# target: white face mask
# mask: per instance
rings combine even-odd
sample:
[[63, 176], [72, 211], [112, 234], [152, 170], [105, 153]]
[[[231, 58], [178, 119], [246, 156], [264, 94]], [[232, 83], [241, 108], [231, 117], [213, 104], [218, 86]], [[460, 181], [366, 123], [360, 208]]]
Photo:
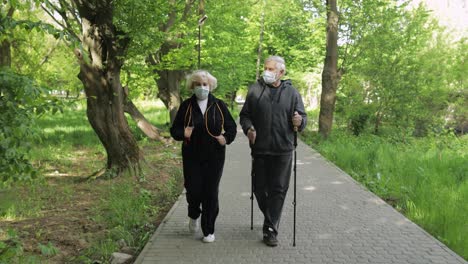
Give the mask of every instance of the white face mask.
[[210, 86], [195, 86], [193, 90], [194, 93], [199, 100], [203, 100], [207, 99], [209, 92], [210, 92], [209, 87]]
[[276, 73], [271, 71], [264, 71], [263, 74], [263, 80], [264, 80], [266, 84], [272, 84], [277, 80], [276, 77]]

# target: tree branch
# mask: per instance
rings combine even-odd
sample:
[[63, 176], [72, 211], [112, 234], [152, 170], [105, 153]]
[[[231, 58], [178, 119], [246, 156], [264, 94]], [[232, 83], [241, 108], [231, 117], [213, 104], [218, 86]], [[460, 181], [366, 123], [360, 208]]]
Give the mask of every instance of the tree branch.
[[[147, 136], [151, 139], [161, 141], [167, 143], [168, 140], [161, 136], [160, 133], [159, 129], [152, 125], [144, 116], [133, 103], [130, 99], [126, 98], [126, 99], [124, 103], [124, 112], [128, 113], [136, 123], [140, 130]], [[126, 95], [127, 93], [128, 95], [128, 91], [127, 87], [124, 87]]]
[[39, 68], [40, 67], [47, 62], [49, 58], [58, 46], [59, 42], [60, 41], [56, 41], [55, 45], [51, 48], [43, 59], [41, 63], [39, 64]]
[[67, 9], [71, 14], [72, 15], [75, 22], [79, 25], [81, 24], [81, 20], [78, 16], [76, 11], [77, 9], [78, 8], [71, 6], [75, 3], [72, 2], [72, 4], [67, 3], [67, 1], [60, 1], [62, 5], [65, 5]]
[[[187, 1], [185, 6], [182, 18], [182, 21], [185, 21], [186, 20], [191, 9], [196, 0], [191, 0], [193, 1]], [[203, 4], [203, 13], [204, 11], [204, 2]]]
[[[62, 29], [67, 32], [71, 35], [78, 40], [82, 41], [81, 37], [72, 30], [70, 26], [70, 28], [62, 23], [63, 22], [58, 21], [52, 13], [52, 12], [42, 5], [41, 6], [41, 7]], [[60, 14], [63, 19], [62, 13], [53, 7], [54, 11], [55, 11]]]
[[12, 17], [15, 10], [16, 9], [12, 6], [11, 5], [8, 11], [6, 16], [10, 18]]

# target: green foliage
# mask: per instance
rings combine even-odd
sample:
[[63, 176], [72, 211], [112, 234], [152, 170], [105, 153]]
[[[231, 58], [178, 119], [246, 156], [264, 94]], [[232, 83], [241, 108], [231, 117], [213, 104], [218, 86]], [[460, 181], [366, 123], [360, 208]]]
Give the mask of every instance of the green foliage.
[[5, 239], [0, 240], [0, 263], [5, 263], [9, 261], [13, 261], [18, 259], [19, 258], [20, 258], [23, 253], [23, 247], [21, 242], [19, 239], [17, 234], [15, 230], [11, 229], [9, 229], [5, 234], [2, 229], [1, 231], [0, 229], [0, 233], [2, 236], [6, 236]]
[[109, 190], [102, 202], [102, 207], [99, 208], [99, 214], [106, 223], [108, 225], [112, 227], [116, 227], [120, 226], [128, 230], [129, 230], [144, 223], [149, 219], [149, 215], [156, 212], [157, 208], [150, 208], [151, 194], [131, 183], [129, 182], [122, 184], [111, 185]]
[[369, 134], [364, 134], [358, 137], [352, 136], [346, 133], [335, 131], [329, 139], [324, 141], [310, 133], [303, 138], [323, 155], [375, 193], [391, 204], [463, 257], [468, 258], [468, 235], [466, 227], [466, 219], [468, 219], [468, 166], [467, 162], [468, 136], [459, 138], [449, 135], [442, 137], [419, 139], [407, 137], [384, 138]]
[[30, 256], [25, 254], [22, 241], [20, 239], [17, 232], [13, 229], [4, 230], [0, 229], [0, 264], [18, 263], [31, 264], [40, 263], [40, 259], [34, 256]]
[[59, 249], [54, 246], [51, 242], [48, 242], [47, 246], [40, 243], [39, 242], [38, 247], [42, 255], [47, 257], [51, 257], [56, 255], [59, 253]]
[[[339, 126], [348, 126], [356, 135], [366, 130], [371, 130], [375, 133], [379, 133], [386, 127], [391, 129], [411, 131], [414, 135], [421, 136], [427, 135], [431, 130], [441, 131], [446, 124], [446, 117], [449, 105], [461, 105], [467, 102], [453, 102], [450, 94], [463, 88], [463, 78], [460, 74], [466, 68], [459, 60], [467, 55], [459, 53], [458, 48], [462, 46], [463, 40], [455, 41], [441, 29], [422, 6], [412, 11], [406, 8], [407, 1], [396, 4], [390, 1], [377, 0], [375, 1], [344, 1], [341, 6], [342, 10], [341, 25], [341, 37], [344, 43], [340, 46], [341, 58], [341, 65], [345, 70], [338, 94], [336, 117]], [[457, 108], [457, 113], [462, 112], [461, 108]], [[456, 49], [452, 46], [456, 42]], [[454, 74], [459, 77], [453, 79]]]
[[28, 152], [30, 151], [32, 142], [41, 140], [35, 126], [35, 117], [47, 111], [56, 111], [60, 109], [57, 100], [50, 100], [43, 96], [44, 90], [35, 85], [33, 81], [27, 77], [19, 75], [5, 69], [0, 72], [0, 111], [2, 114], [0, 117], [0, 171], [1, 183], [7, 185], [13, 181], [25, 181], [30, 180], [36, 176], [36, 172], [31, 165], [28, 159]]
[[105, 224], [110, 230], [109, 234], [101, 240], [94, 243], [92, 247], [86, 250], [83, 255], [75, 261], [81, 261], [93, 259], [108, 260], [112, 253], [119, 250], [122, 242], [129, 247], [139, 251], [144, 247], [155, 228], [151, 221], [159, 212], [159, 210], [169, 208], [177, 198], [180, 192], [182, 178], [180, 171], [169, 178], [168, 182], [161, 186], [159, 191], [155, 193], [143, 188], [139, 183], [135, 183], [134, 179], [127, 178], [122, 182], [110, 185], [108, 191], [103, 195], [102, 202], [98, 206], [93, 209], [94, 215], [92, 219], [98, 223]]
[[[218, 80], [218, 87], [215, 91], [216, 96], [224, 100], [229, 105], [234, 98], [236, 91], [244, 87], [254, 79], [255, 66], [255, 62], [252, 58], [252, 44], [249, 33], [247, 31], [249, 24], [248, 16], [251, 16], [251, 9], [250, 5], [254, 1], [246, 1], [246, 4], [240, 5], [232, 1], [208, 1], [205, 7], [208, 17], [201, 29], [202, 29], [202, 36], [201, 67], [210, 71]], [[225, 11], [230, 9], [230, 13]]]

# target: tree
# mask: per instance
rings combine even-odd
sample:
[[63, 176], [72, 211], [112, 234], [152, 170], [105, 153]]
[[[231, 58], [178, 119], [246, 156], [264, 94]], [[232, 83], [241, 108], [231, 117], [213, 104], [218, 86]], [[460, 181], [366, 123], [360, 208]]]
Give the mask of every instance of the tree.
[[322, 91], [320, 104], [319, 125], [319, 132], [324, 138], [328, 137], [331, 131], [333, 120], [333, 116], [335, 107], [337, 86], [341, 76], [341, 72], [338, 71], [338, 26], [339, 21], [336, 0], [326, 0], [327, 10], [327, 39], [325, 60], [322, 75]]
[[411, 133], [422, 137], [431, 130], [440, 130], [443, 125], [449, 99], [448, 93], [455, 87], [460, 87], [451, 75], [461, 71], [455, 67], [457, 54], [453, 40], [431, 19], [427, 11], [421, 7], [411, 11], [406, 8], [406, 2], [375, 1], [345, 2], [346, 7], [340, 15], [347, 30], [352, 30], [351, 34], [346, 35], [347, 48], [345, 54], [347, 61], [346, 73], [341, 80], [336, 113], [357, 135], [368, 126], [373, 133], [379, 134], [385, 126], [396, 132]]
[[16, 61], [15, 55], [22, 46], [20, 40], [22, 36], [29, 35], [33, 29], [44, 30], [49, 28], [43, 24], [19, 17], [18, 13], [22, 13], [30, 7], [28, 3], [9, 2], [0, 4], [0, 83], [0, 187], [7, 186], [16, 181], [26, 181], [35, 178], [37, 173], [29, 161], [29, 153], [33, 141], [41, 140], [35, 128], [35, 121], [38, 115], [51, 110], [56, 112], [59, 108], [57, 102], [46, 96], [45, 90], [38, 86], [36, 82], [29, 76], [13, 71], [16, 69], [20, 70], [27, 67], [20, 67]]
[[[129, 41], [127, 36], [114, 25], [114, 15], [115, 7], [112, 1], [88, 1], [77, 0], [70, 3], [60, 0], [57, 5], [51, 2], [47, 1], [43, 9], [51, 15], [62, 28], [76, 40], [80, 42], [82, 48], [75, 50], [75, 54], [78, 59], [80, 70], [78, 77], [83, 84], [87, 100], [87, 116], [90, 123], [105, 148], [107, 155], [107, 171], [119, 173], [130, 167], [138, 165], [141, 155], [136, 141], [130, 131], [124, 112], [125, 95], [120, 80], [120, 73]], [[55, 18], [54, 14], [60, 14], [62, 22]]]
[[[77, 0], [70, 3], [63, 0], [56, 2], [46, 1], [42, 8], [66, 33], [78, 47], [74, 51], [80, 66], [78, 77], [81, 81], [84, 87], [87, 103], [87, 116], [90, 123], [106, 150], [107, 156], [107, 164], [106, 169], [111, 175], [115, 172], [119, 173], [128, 168], [137, 167], [142, 156], [137, 145], [136, 141], [130, 131], [124, 112], [128, 112], [145, 134], [153, 139], [162, 139], [158, 129], [147, 121], [131, 101], [127, 90], [125, 90], [121, 82], [121, 71], [130, 49], [133, 55], [141, 57], [142, 49], [137, 47], [148, 47], [148, 42], [158, 42], [159, 35], [151, 28], [147, 31], [141, 29], [141, 25], [154, 23], [155, 17], [165, 17], [158, 9], [161, 2], [148, 0], [132, 1], [121, 1], [117, 2], [104, 0], [96, 1]], [[157, 37], [147, 37], [151, 34]], [[143, 51], [147, 53], [147, 49]]]
[[[197, 0], [182, 1], [172, 0], [167, 2], [170, 9], [167, 20], [162, 22], [158, 26], [159, 30], [165, 34], [164, 42], [153, 52], [147, 56], [147, 63], [153, 67], [155, 75], [157, 73], [156, 81], [159, 92], [158, 96], [166, 106], [169, 111], [171, 125], [175, 117], [181, 102], [180, 87], [186, 72], [192, 62], [180, 54], [191, 57], [191, 48], [183, 38], [186, 33], [184, 29], [185, 22], [190, 24], [191, 12]], [[200, 14], [204, 13], [203, 9], [204, 1], [201, 0], [199, 6]]]
[[107, 169], [114, 169], [119, 172], [133, 165], [137, 165], [141, 157], [137, 143], [130, 131], [124, 112], [124, 104], [125, 96], [120, 80], [120, 73], [129, 40], [124, 33], [118, 30], [113, 23], [113, 15], [114, 7], [111, 1], [82, 1], [78, 0], [74, 2], [81, 20], [81, 42], [84, 50], [75, 49], [75, 53], [81, 66], [78, 78], [82, 81], [87, 98], [87, 116], [91, 125], [106, 149], [107, 157]]

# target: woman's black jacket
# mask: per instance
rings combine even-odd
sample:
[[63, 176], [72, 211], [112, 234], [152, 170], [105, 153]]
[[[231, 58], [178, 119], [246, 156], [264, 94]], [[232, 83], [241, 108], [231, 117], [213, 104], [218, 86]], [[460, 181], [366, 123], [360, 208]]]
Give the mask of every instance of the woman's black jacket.
[[[222, 100], [218, 99], [210, 93], [208, 97], [207, 107], [204, 116], [199, 107], [196, 96], [194, 95], [182, 103], [178, 111], [170, 131], [173, 138], [178, 141], [185, 141], [182, 145], [182, 154], [184, 159], [187, 158], [199, 160], [209, 160], [221, 155], [224, 161], [225, 146], [221, 146], [216, 139], [210, 135], [218, 136], [222, 133], [226, 140], [226, 144], [230, 144], [235, 138], [237, 131], [237, 126], [226, 105]], [[184, 131], [186, 126], [195, 126], [190, 139], [184, 139]], [[224, 132], [222, 132], [222, 126], [224, 123]]]

